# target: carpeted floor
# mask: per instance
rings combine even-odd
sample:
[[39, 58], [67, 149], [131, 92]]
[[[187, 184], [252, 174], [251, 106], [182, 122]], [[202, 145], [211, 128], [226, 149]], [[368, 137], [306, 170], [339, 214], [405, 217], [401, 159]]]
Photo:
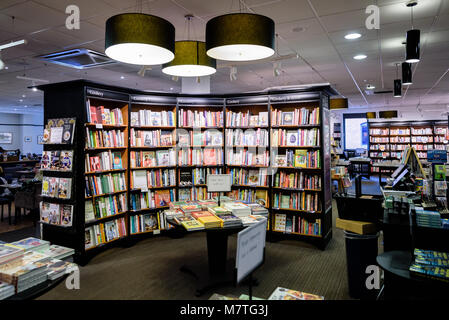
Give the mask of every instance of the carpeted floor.
[[[80, 290], [68, 290], [63, 283], [39, 298], [42, 299], [148, 299], [155, 300], [208, 299], [213, 292], [236, 295], [247, 294], [249, 289], [245, 286], [235, 287], [231, 286], [219, 288], [205, 294], [199, 298], [195, 296], [195, 278], [178, 270], [184, 263], [207, 264], [205, 233], [190, 233], [185, 238], [175, 239], [164, 237], [156, 237], [143, 240], [129, 248], [112, 248], [97, 255], [84, 267], [80, 267]], [[297, 241], [266, 242], [266, 263], [253, 274], [261, 283], [252, 290], [254, 296], [266, 299], [277, 286], [285, 287], [321, 295], [330, 300], [349, 299], [347, 279], [345, 247], [343, 231], [334, 227], [333, 238], [324, 252], [311, 245]], [[235, 236], [232, 236], [228, 243], [229, 256], [235, 255]], [[334, 204], [334, 222], [337, 214]]]

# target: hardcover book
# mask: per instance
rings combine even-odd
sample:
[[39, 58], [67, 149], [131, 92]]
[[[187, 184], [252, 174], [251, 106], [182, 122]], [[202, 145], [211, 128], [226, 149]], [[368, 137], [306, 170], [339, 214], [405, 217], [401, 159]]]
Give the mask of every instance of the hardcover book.
[[293, 122], [294, 112], [283, 112], [282, 115], [282, 125], [293, 125]]
[[303, 167], [303, 168], [307, 167], [307, 150], [295, 150], [295, 157], [294, 166], [297, 167]]
[[124, 168], [122, 166], [122, 162], [121, 153], [119, 152], [114, 152], [112, 153], [113, 157], [113, 169], [115, 170]]
[[157, 165], [160, 166], [169, 166], [170, 164], [169, 152], [165, 150], [160, 150], [156, 152], [157, 160]]
[[63, 171], [70, 171], [72, 170], [73, 152], [74, 151], [69, 150], [67, 151], [61, 151], [60, 156], [60, 170]]
[[157, 190], [156, 192], [155, 190], [155, 195], [156, 207], [161, 207], [168, 206], [170, 202], [170, 194], [169, 190]]
[[145, 231], [150, 231], [158, 229], [158, 221], [156, 215], [148, 214], [146, 215], [144, 215], [144, 221]]
[[287, 134], [287, 146], [295, 146], [299, 145], [298, 140], [298, 132], [296, 131], [288, 131]]
[[268, 126], [268, 112], [260, 112], [259, 115], [259, 126]]

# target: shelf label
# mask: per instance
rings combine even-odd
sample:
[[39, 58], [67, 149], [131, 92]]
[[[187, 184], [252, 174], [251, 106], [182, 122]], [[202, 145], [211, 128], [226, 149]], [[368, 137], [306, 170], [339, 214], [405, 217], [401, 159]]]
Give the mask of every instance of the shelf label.
[[96, 124], [96, 129], [103, 129], [103, 124]]
[[160, 234], [160, 230], [158, 229], [154, 230], [153, 229], [153, 234], [156, 235]]
[[141, 192], [148, 192], [148, 187], [142, 187], [141, 190]]
[[230, 192], [231, 190], [232, 182], [232, 178], [231, 174], [208, 174], [206, 178], [207, 178], [207, 191], [210, 192]]

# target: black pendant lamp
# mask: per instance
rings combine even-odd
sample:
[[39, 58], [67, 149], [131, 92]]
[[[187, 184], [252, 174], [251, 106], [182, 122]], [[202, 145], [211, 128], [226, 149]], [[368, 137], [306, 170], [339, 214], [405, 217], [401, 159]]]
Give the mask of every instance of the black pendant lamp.
[[407, 31], [406, 36], [406, 54], [405, 61], [409, 63], [414, 63], [419, 62], [420, 58], [420, 30], [413, 29], [413, 7], [417, 5], [417, 1], [408, 1], [407, 6], [411, 8], [411, 17], [412, 29]]
[[190, 28], [193, 15], [185, 15], [187, 27], [187, 40], [179, 41], [175, 41], [175, 58], [170, 62], [163, 65], [162, 72], [171, 76], [190, 77], [196, 77], [207, 76], [216, 73], [216, 60], [210, 57], [206, 53], [206, 43], [201, 41], [190, 40]]
[[402, 85], [411, 85], [412, 83], [412, 75], [411, 64], [406, 62], [403, 62], [402, 65]]
[[174, 59], [175, 39], [175, 27], [168, 21], [156, 16], [140, 13], [126, 13], [113, 16], [106, 21], [105, 44], [105, 51], [106, 55], [115, 60], [125, 63], [140, 65], [154, 65], [163, 64], [169, 62]]
[[275, 52], [275, 24], [273, 20], [265, 16], [251, 13], [235, 13], [233, 14], [228, 14], [216, 17], [208, 21], [206, 25], [206, 47], [207, 55], [215, 59], [231, 61], [247, 61], [263, 59], [272, 56]]
[[399, 80], [398, 73], [398, 64], [396, 64], [396, 78], [394, 81], [394, 85], [393, 96], [396, 97], [401, 97], [402, 95], [402, 82], [400, 78]]

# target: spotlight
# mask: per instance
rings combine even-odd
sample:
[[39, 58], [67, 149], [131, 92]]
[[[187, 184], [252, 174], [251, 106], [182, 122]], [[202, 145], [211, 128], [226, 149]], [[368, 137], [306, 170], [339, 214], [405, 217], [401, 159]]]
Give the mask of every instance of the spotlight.
[[230, 70], [230, 81], [234, 81], [237, 80], [237, 68], [235, 67], [231, 67]]
[[140, 70], [138, 71], [138, 75], [142, 77], [146, 76], [145, 75], [145, 72], [148, 70], [152, 70], [151, 66], [142, 66]]

